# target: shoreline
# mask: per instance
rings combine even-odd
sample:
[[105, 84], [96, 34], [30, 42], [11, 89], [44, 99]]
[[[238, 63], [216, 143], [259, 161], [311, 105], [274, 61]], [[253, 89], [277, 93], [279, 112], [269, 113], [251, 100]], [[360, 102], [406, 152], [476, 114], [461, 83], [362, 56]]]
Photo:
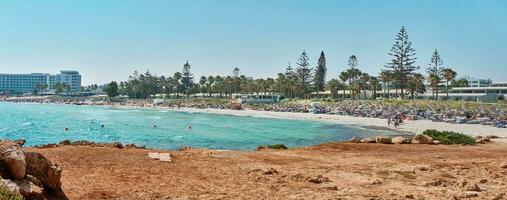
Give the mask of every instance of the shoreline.
[[[471, 136], [488, 136], [493, 135], [505, 138], [507, 135], [507, 130], [500, 128], [478, 124], [454, 124], [442, 122], [434, 122], [430, 120], [423, 119], [415, 120], [407, 120], [402, 123], [398, 129], [387, 125], [387, 119], [359, 117], [344, 115], [316, 114], [311, 113], [289, 112], [264, 111], [254, 110], [235, 110], [227, 109], [205, 108], [199, 108], [181, 107], [177, 108], [171, 107], [147, 106], [129, 105], [121, 105], [117, 104], [107, 105], [82, 105], [55, 103], [52, 103], [45, 103], [43, 104], [56, 105], [91, 106], [95, 106], [107, 108], [126, 109], [134, 109], [157, 110], [176, 112], [201, 113], [227, 115], [249, 117], [257, 117], [281, 119], [292, 120], [309, 120], [321, 122], [342, 124], [345, 125], [353, 125], [358, 128], [377, 129], [375, 128], [389, 129], [395, 132], [416, 134], [421, 133], [427, 129], [435, 129], [439, 131], [452, 131], [462, 133]], [[29, 102], [23, 102], [23, 104], [33, 104]]]

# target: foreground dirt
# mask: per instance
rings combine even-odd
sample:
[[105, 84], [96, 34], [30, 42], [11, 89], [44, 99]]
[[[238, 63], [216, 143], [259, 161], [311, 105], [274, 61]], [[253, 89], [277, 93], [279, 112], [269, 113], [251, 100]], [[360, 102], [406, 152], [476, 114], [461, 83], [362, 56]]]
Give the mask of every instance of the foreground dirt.
[[37, 149], [29, 148], [25, 150], [40, 152], [63, 167], [62, 187], [66, 195], [71, 199], [406, 199], [410, 198], [419, 199], [506, 199], [507, 184], [507, 145], [501, 143], [470, 146], [355, 144], [346, 143], [328, 143], [317, 146], [286, 150], [267, 150], [247, 152], [237, 151], [215, 151], [194, 149], [183, 151], [169, 151], [173, 157], [173, 162], [160, 162], [147, 157], [147, 152], [161, 152], [163, 151], [136, 149], [120, 149], [105, 147], [79, 147], [69, 146], [45, 149]]

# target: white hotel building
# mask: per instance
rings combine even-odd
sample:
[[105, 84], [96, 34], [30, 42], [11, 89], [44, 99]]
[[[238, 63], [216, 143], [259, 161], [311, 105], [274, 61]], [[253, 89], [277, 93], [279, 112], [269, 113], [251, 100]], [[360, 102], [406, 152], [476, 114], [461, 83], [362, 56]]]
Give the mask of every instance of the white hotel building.
[[61, 70], [60, 74], [52, 75], [48, 73], [41, 73], [19, 74], [4, 74], [0, 73], [0, 94], [10, 94], [31, 93], [35, 90], [36, 85], [40, 84], [44, 84], [48, 86], [48, 91], [52, 91], [54, 83], [62, 83], [69, 86], [71, 93], [77, 93], [81, 91], [81, 76], [78, 71], [68, 70]]

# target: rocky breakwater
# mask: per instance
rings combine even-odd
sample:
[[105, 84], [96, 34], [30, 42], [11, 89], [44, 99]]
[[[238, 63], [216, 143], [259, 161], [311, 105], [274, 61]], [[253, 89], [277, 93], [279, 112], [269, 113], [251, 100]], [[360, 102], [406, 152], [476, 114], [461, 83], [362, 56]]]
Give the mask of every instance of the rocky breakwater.
[[62, 193], [60, 180], [62, 170], [60, 166], [51, 162], [41, 154], [34, 152], [26, 152], [21, 148], [20, 143], [6, 140], [2, 140], [0, 143], [0, 187], [10, 191], [13, 193], [21, 195], [27, 199], [49, 199], [47, 198], [65, 199], [65, 195]]
[[[363, 138], [353, 137], [347, 142], [354, 143], [368, 143], [389, 144], [432, 144], [436, 145], [441, 144], [449, 144], [447, 141], [444, 143], [429, 136], [424, 134], [417, 134], [413, 136], [398, 136], [390, 137], [382, 136]], [[500, 138], [497, 136], [476, 136], [472, 138], [475, 144], [482, 144], [486, 143], [491, 142], [491, 139]], [[458, 144], [460, 143], [455, 143]]]
[[79, 146], [100, 147], [108, 147], [122, 149], [146, 149], [146, 147], [144, 146], [138, 146], [135, 144], [125, 144], [125, 145], [119, 142], [105, 143], [99, 143], [91, 141], [85, 140], [80, 140], [72, 142], [73, 141], [67, 140], [63, 140], [57, 144], [53, 143], [41, 145], [39, 146], [34, 146], [37, 148], [51, 148], [67, 146]]

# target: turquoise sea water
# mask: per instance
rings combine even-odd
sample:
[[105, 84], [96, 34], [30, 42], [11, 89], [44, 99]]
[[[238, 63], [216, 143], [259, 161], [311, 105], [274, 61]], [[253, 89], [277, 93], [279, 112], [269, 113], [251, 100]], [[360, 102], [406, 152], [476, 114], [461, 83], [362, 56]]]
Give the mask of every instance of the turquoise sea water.
[[[51, 143], [57, 143], [65, 139], [74, 140], [89, 140], [97, 142], [109, 142], [134, 143], [138, 145], [145, 145], [150, 148], [169, 149], [176, 149], [182, 146], [203, 147], [214, 149], [233, 149], [252, 150], [261, 145], [282, 143], [291, 147], [313, 145], [328, 141], [334, 141], [347, 140], [354, 136], [366, 137], [382, 134], [395, 134], [388, 131], [374, 130], [355, 127], [351, 125], [344, 125], [336, 123], [254, 117], [183, 112], [149, 109], [125, 109], [102, 107], [67, 105], [33, 104], [23, 104], [0, 102], [0, 138], [13, 139], [23, 138], [27, 140], [26, 145], [30, 146]], [[188, 125], [192, 125], [192, 129], [188, 129]], [[69, 130], [65, 131], [66, 126]]]

